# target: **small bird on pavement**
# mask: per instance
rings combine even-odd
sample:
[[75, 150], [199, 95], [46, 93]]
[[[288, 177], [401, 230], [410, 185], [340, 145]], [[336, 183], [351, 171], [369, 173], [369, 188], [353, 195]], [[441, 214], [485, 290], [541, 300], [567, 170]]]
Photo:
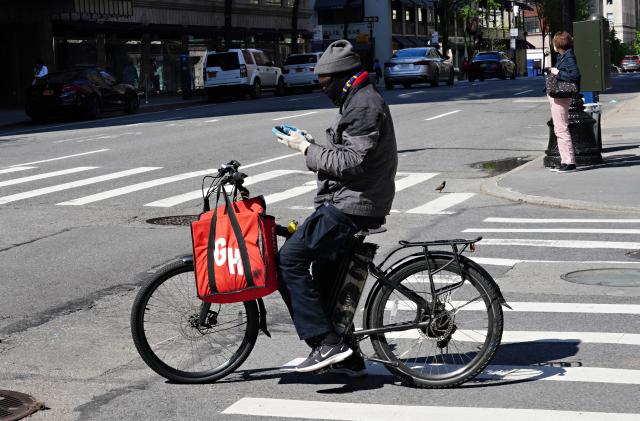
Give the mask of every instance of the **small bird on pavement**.
[[446, 181], [443, 181], [439, 186], [434, 189], [439, 192], [439, 193], [443, 191], [445, 187], [446, 183]]

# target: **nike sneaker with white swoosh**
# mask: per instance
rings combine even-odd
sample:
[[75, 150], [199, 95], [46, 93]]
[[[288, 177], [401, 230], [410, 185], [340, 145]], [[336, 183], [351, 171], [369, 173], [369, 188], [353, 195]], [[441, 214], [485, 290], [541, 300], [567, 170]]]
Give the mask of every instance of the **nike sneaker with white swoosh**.
[[312, 372], [337, 363], [343, 361], [353, 354], [353, 350], [346, 345], [342, 339], [336, 344], [329, 344], [323, 343], [313, 349], [307, 359], [300, 364], [294, 369], [298, 372]]

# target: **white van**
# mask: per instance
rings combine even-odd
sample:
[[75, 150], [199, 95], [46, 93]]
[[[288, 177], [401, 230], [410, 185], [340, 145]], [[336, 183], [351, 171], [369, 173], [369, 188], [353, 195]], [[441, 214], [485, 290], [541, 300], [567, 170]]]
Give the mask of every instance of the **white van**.
[[285, 85], [288, 90], [292, 90], [297, 88], [301, 88], [310, 93], [315, 88], [320, 86], [318, 78], [314, 73], [315, 66], [322, 54], [321, 52], [313, 52], [315, 53], [295, 54], [289, 55], [284, 64], [283, 68]]
[[274, 90], [276, 95], [283, 95], [285, 91], [285, 82], [280, 68], [275, 67], [273, 63], [263, 51], [252, 49], [231, 49], [224, 52], [208, 52], [203, 68], [204, 87], [210, 100], [222, 93], [233, 94], [241, 98], [248, 92], [252, 98], [259, 98], [263, 90]]

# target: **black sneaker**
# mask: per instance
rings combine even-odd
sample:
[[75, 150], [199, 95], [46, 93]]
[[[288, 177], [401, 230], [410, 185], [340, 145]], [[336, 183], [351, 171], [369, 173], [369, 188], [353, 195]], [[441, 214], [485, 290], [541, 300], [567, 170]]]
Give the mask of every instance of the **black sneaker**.
[[561, 164], [560, 168], [555, 172], [562, 173], [576, 172], [576, 165], [574, 164]]
[[340, 342], [332, 345], [324, 343], [312, 349], [312, 350], [308, 358], [296, 367], [294, 371], [301, 372], [310, 372], [318, 370], [333, 364], [339, 363], [352, 355], [353, 350], [346, 345], [342, 339]]
[[328, 369], [328, 373], [335, 374], [343, 374], [353, 378], [357, 378], [367, 376], [368, 374], [363, 358], [359, 355], [354, 353], [349, 357], [343, 361], [333, 365]]

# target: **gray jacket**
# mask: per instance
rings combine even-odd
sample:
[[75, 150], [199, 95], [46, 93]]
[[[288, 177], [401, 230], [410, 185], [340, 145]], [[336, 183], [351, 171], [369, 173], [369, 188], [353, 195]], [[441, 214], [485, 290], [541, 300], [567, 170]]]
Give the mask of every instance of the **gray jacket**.
[[325, 139], [318, 139], [307, 148], [306, 163], [310, 170], [317, 172], [318, 180], [318, 190], [314, 202], [316, 207], [321, 206], [326, 199], [346, 214], [365, 216], [383, 217], [389, 214], [395, 193], [395, 178], [397, 167], [397, 148], [393, 124], [389, 109], [381, 95], [367, 80], [351, 89], [331, 127], [327, 129]]

